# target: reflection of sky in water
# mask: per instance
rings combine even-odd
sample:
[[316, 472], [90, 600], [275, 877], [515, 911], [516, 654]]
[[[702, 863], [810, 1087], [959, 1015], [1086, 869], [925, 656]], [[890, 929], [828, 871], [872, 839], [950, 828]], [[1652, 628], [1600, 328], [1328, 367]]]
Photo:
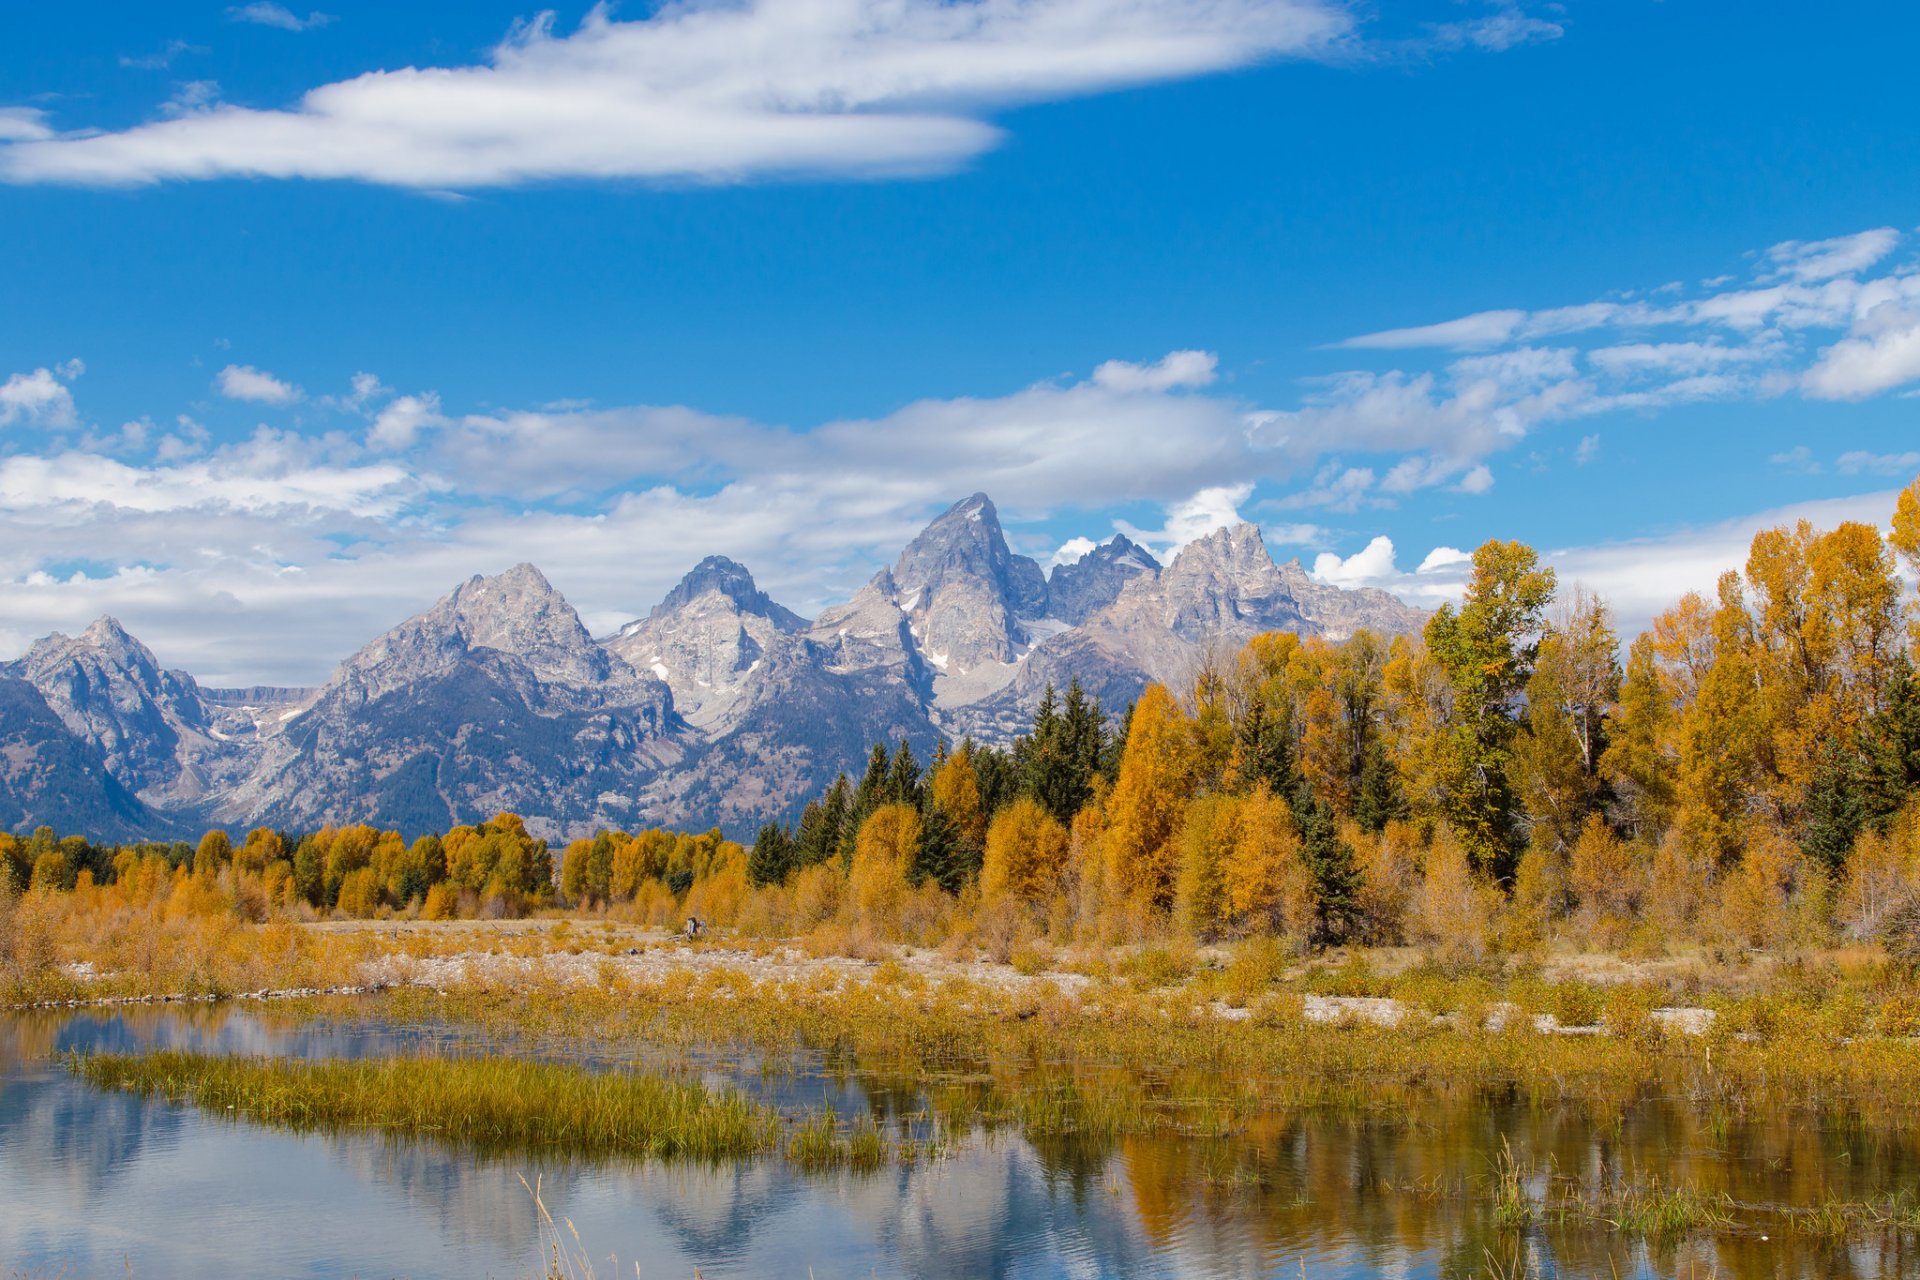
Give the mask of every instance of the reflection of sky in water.
[[[1710, 1157], [1748, 1179], [1795, 1177], [1852, 1197], [1911, 1184], [1917, 1167], [1911, 1150], [1846, 1151], [1847, 1139], [1793, 1131], [1720, 1134], [1718, 1153], [1688, 1153], [1656, 1114], [1614, 1129], [1577, 1115], [1526, 1110], [1388, 1125], [1277, 1119], [1242, 1136], [1267, 1181], [1257, 1193], [1215, 1185], [1193, 1143], [1129, 1138], [1102, 1150], [1002, 1133], [972, 1137], [948, 1158], [866, 1174], [802, 1175], [774, 1161], [724, 1165], [583, 1165], [534, 1157], [489, 1163], [431, 1144], [363, 1135], [294, 1135], [92, 1090], [44, 1055], [60, 1049], [194, 1048], [231, 1053], [336, 1056], [401, 1053], [456, 1042], [443, 1031], [364, 1024], [279, 1024], [252, 1012], [138, 1010], [122, 1015], [0, 1019], [0, 1270], [69, 1275], [200, 1276], [533, 1276], [545, 1272], [532, 1203], [518, 1176], [540, 1181], [550, 1210], [572, 1220], [600, 1275], [656, 1277], [869, 1277], [1299, 1277], [1442, 1276], [1485, 1273], [1492, 1236], [1455, 1202], [1405, 1193], [1423, 1180], [1483, 1176], [1503, 1133], [1562, 1168], [1586, 1173], [1620, 1149], [1643, 1161], [1665, 1151], [1671, 1177], [1695, 1176]], [[1902, 1264], [1873, 1250], [1830, 1250], [1803, 1242], [1790, 1256], [1756, 1240], [1706, 1247], [1701, 1275], [1899, 1275]], [[1688, 1261], [1688, 1251], [1599, 1238], [1530, 1242], [1531, 1263], [1547, 1275], [1673, 1275]], [[747, 1069], [734, 1078], [790, 1107], [865, 1105], [858, 1086], [807, 1073], [766, 1077]], [[727, 1073], [712, 1059], [701, 1072], [718, 1083]]]

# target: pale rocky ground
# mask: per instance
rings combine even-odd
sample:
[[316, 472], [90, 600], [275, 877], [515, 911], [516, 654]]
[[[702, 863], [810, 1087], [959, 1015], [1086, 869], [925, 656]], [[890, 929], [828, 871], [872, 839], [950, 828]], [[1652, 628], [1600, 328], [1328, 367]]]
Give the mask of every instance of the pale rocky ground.
[[[986, 959], [961, 960], [934, 950], [898, 947], [889, 961], [813, 955], [794, 944], [743, 945], [717, 939], [688, 942], [663, 930], [615, 924], [532, 921], [423, 923], [411, 922], [342, 921], [309, 926], [322, 931], [375, 936], [388, 949], [360, 966], [360, 985], [419, 986], [442, 990], [471, 985], [506, 987], [552, 984], [592, 987], [621, 981], [648, 985], [682, 979], [690, 983], [715, 974], [737, 975], [753, 982], [835, 987], [868, 980], [887, 962], [934, 985], [958, 981], [1006, 993], [1083, 995], [1096, 980], [1068, 969], [1026, 974]], [[1363, 1022], [1392, 1027], [1427, 1016], [1394, 998], [1307, 995], [1303, 1015], [1315, 1023]], [[1608, 983], [1645, 975], [1632, 965], [1609, 958], [1577, 956], [1562, 958], [1554, 975]], [[1671, 1031], [1694, 1036], [1707, 1032], [1717, 1015], [1704, 1007], [1654, 1009], [1651, 1017]], [[1540, 1032], [1579, 1035], [1606, 1034], [1600, 1026], [1563, 1026], [1549, 1013], [1531, 1019]], [[1246, 1020], [1250, 1009], [1215, 1003], [1212, 1011], [1227, 1021]], [[1497, 1027], [1521, 1011], [1504, 1003], [1489, 1010], [1489, 1025]], [[1225, 953], [1202, 953], [1223, 960]]]

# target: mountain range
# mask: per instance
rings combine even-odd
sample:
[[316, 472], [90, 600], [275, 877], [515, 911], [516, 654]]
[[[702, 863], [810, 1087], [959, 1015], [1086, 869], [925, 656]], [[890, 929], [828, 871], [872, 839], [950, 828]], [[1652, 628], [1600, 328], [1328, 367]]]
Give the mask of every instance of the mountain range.
[[705, 558], [647, 615], [598, 640], [534, 565], [467, 580], [429, 609], [372, 640], [317, 689], [203, 687], [186, 673], [167, 670], [110, 616], [72, 637], [53, 633], [0, 670], [0, 828], [20, 830], [42, 823], [108, 840], [196, 834], [207, 827], [304, 829], [358, 820], [415, 834], [514, 810], [536, 834], [559, 840], [606, 827], [666, 825], [747, 833], [769, 817], [787, 816], [879, 741], [961, 739], [1003, 744], [1025, 729], [1046, 687], [1074, 680], [1116, 712], [1152, 681], [1181, 681], [1208, 652], [1272, 629], [1337, 638], [1363, 628], [1390, 635], [1419, 629], [1427, 615], [1376, 589], [1345, 590], [1313, 582], [1296, 560], [1277, 565], [1251, 523], [1220, 529], [1186, 546], [1166, 566], [1122, 535], [1049, 572], [1009, 548], [991, 500], [978, 493], [944, 512], [848, 601], [808, 620], [772, 601], [738, 562]]

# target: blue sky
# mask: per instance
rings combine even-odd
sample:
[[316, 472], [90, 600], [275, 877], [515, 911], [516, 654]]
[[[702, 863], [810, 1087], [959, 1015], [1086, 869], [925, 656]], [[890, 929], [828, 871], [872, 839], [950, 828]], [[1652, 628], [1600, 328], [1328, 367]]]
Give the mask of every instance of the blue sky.
[[1526, 538], [1614, 600], [1627, 626], [1738, 560], [1750, 530], [1783, 514], [1880, 519], [1920, 463], [1920, 147], [1907, 86], [1919, 18], [1908, 6], [1588, 2], [1345, 5], [1334, 0], [794, 0], [538, 12], [510, 6], [114, 5], [14, 13], [0, 65], [0, 483], [0, 653], [113, 611], [170, 662], [212, 681], [315, 681], [356, 645], [470, 574], [536, 561], [600, 631], [643, 611], [703, 553], [728, 552], [803, 612], [845, 596], [939, 508], [979, 487], [995, 495], [1019, 546], [1045, 561], [1073, 540], [1133, 529], [1165, 554], [1222, 519], [1257, 519], [1277, 555], [1431, 604], [1458, 586], [1457, 553], [1491, 536]]

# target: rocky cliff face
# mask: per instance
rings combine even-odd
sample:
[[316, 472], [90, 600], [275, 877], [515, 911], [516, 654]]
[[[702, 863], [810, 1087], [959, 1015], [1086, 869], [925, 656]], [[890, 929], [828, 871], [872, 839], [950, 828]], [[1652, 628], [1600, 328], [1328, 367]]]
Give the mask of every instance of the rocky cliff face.
[[1162, 566], [1151, 554], [1122, 535], [1116, 535], [1110, 541], [1097, 547], [1077, 562], [1058, 565], [1049, 578], [1050, 616], [1076, 627], [1112, 603], [1134, 578], [1158, 576]]
[[191, 811], [245, 769], [244, 753], [233, 748], [220, 723], [223, 717], [209, 708], [193, 678], [184, 673], [162, 670], [152, 653], [111, 617], [101, 617], [76, 638], [56, 633], [37, 642], [12, 670], [40, 693], [49, 709], [73, 735], [98, 750], [109, 773], [121, 785], [150, 805]]
[[44, 824], [63, 834], [79, 832], [105, 841], [171, 837], [178, 832], [169, 816], [144, 806], [109, 770], [99, 750], [67, 727], [34, 686], [17, 677], [0, 676], [0, 829], [22, 833]]
[[670, 687], [675, 707], [688, 724], [710, 735], [721, 735], [734, 728], [776, 685], [776, 669], [790, 664], [805, 644], [798, 637], [808, 624], [759, 590], [745, 567], [723, 557], [709, 557], [693, 569], [645, 619], [629, 624], [606, 642], [606, 648], [639, 672], [649, 672]]
[[362, 648], [320, 690], [203, 690], [187, 676], [162, 670], [147, 649], [107, 619], [77, 638], [52, 636], [0, 673], [0, 820], [15, 828], [62, 814], [100, 835], [217, 822], [239, 827], [369, 821], [415, 834], [513, 809], [539, 834], [559, 839], [610, 826], [721, 824], [737, 836], [796, 808], [844, 769], [858, 769], [873, 741], [908, 739], [924, 752], [941, 736], [1003, 743], [1026, 728], [1046, 686], [1075, 680], [1117, 712], [1151, 680], [1182, 681], [1208, 653], [1274, 628], [1338, 638], [1364, 627], [1390, 634], [1418, 629], [1426, 616], [1381, 592], [1349, 592], [1312, 582], [1296, 562], [1276, 566], [1252, 524], [1214, 531], [1161, 567], [1144, 549], [1119, 536], [1050, 576], [1010, 549], [991, 501], [977, 494], [944, 513], [851, 599], [808, 622], [761, 592], [746, 568], [721, 556], [704, 559], [647, 615], [597, 643], [559, 593], [530, 564], [470, 581]]
[[665, 684], [592, 640], [571, 607], [532, 566], [522, 565], [492, 578], [473, 577], [426, 612], [399, 625], [350, 658], [308, 706], [291, 714], [281, 731], [264, 742], [253, 773], [225, 797], [216, 815], [239, 826], [264, 821], [293, 828], [362, 820], [417, 833], [512, 810], [527, 816], [529, 829], [548, 838], [634, 820], [637, 795], [653, 774], [684, 759], [689, 738]]

